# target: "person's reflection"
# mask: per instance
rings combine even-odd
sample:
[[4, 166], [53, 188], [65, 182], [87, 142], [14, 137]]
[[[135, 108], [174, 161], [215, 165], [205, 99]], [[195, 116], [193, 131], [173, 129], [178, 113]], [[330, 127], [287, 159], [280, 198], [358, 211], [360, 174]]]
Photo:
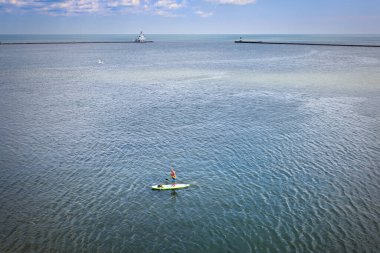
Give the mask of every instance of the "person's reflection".
[[171, 196], [173, 197], [177, 197], [178, 195], [178, 193], [174, 190], [171, 191]]

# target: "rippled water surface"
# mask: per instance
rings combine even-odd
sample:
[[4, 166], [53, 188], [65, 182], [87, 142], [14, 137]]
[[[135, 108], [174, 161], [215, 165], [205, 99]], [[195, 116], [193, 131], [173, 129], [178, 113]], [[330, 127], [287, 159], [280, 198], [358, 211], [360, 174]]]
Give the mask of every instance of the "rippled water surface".
[[[0, 45], [0, 252], [380, 252], [380, 49], [366, 48], [236, 44], [222, 38], [163, 41], [145, 44], [16, 45]], [[176, 191], [151, 191], [150, 185], [165, 182], [171, 165], [175, 168], [180, 182], [193, 184], [190, 188]]]

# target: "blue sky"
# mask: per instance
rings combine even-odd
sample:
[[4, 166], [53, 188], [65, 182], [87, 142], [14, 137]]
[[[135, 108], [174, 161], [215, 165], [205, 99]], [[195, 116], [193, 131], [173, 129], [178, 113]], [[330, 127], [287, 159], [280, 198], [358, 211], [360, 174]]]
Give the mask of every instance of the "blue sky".
[[142, 30], [147, 34], [164, 33], [162, 34], [179, 33], [258, 34], [300, 33], [313, 34], [380, 34], [380, 0], [38, 0], [0, 0], [0, 34], [26, 33], [39, 34], [117, 34], [130, 33], [135, 34]]

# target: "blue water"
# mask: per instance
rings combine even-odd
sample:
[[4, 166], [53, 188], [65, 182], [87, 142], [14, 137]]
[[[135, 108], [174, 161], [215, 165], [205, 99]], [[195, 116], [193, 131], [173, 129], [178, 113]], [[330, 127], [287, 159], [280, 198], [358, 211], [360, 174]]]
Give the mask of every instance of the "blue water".
[[[0, 46], [0, 252], [380, 252], [380, 50], [376, 48], [234, 44], [231, 35], [192, 35], [182, 39], [177, 35], [155, 35], [162, 38], [147, 44], [5, 45]], [[191, 188], [175, 191], [152, 191], [149, 186], [164, 182], [169, 175], [170, 165], [175, 168], [179, 181], [192, 184]], [[303, 36], [305, 40], [329, 42], [333, 40], [352, 42], [352, 37], [359, 42], [380, 41], [376, 36]], [[41, 39], [21, 35], [21, 41], [35, 41]], [[17, 39], [2, 34], [0, 41]], [[273, 40], [284, 39], [285, 35], [271, 36]], [[45, 41], [55, 41], [56, 37], [45, 36]], [[80, 36], [91, 41], [91, 36]], [[104, 36], [108, 41], [116, 38]]]

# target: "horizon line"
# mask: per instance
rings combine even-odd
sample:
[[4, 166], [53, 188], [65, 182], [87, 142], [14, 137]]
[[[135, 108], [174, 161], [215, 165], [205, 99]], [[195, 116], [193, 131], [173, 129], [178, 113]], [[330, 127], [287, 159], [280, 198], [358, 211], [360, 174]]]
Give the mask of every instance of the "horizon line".
[[[380, 36], [380, 33], [145, 33], [143, 34], [158, 35], [375, 35]], [[140, 33], [0, 33], [0, 35], [135, 35]]]

